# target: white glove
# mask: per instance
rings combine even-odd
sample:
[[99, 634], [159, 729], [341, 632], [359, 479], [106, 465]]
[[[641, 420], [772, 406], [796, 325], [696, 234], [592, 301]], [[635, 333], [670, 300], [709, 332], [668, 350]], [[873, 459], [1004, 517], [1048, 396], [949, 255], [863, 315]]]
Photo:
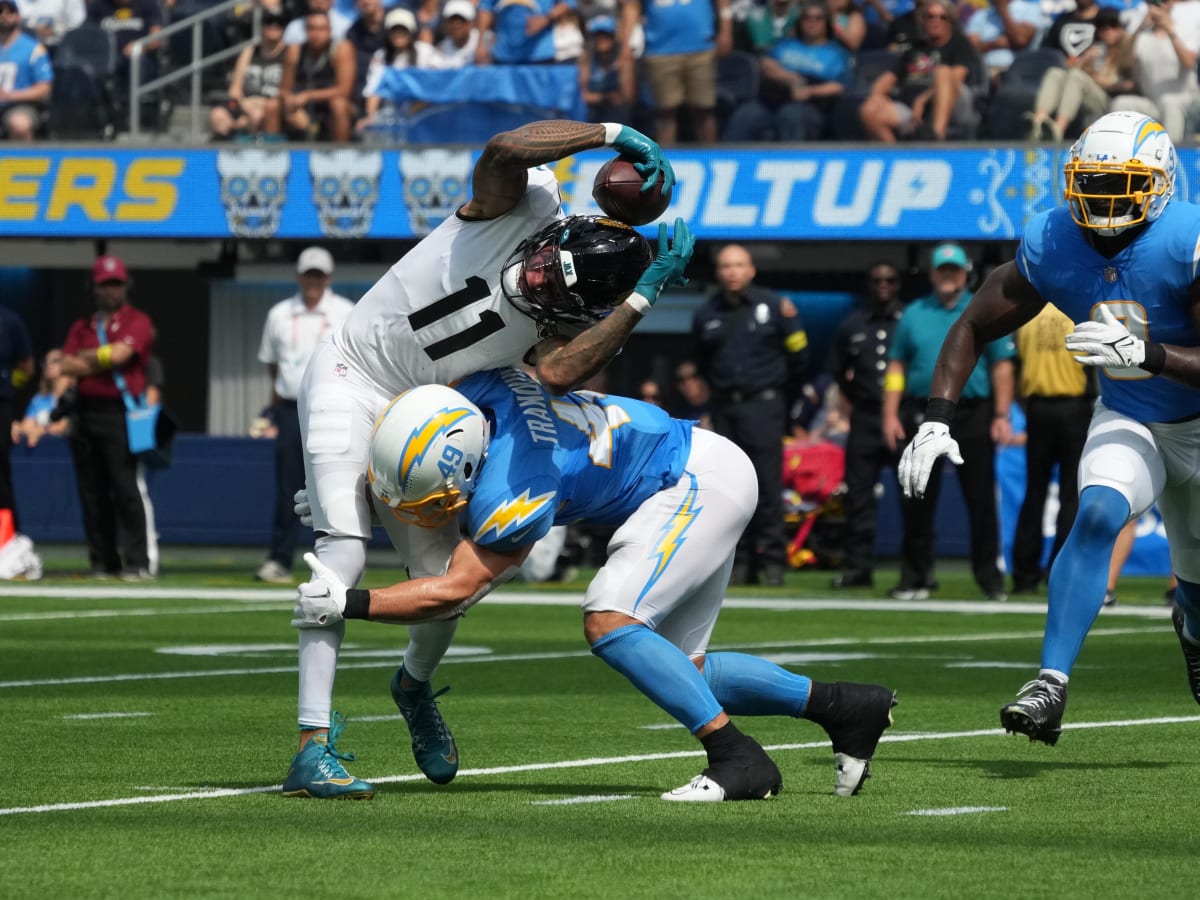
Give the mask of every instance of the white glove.
[[1075, 354], [1074, 358], [1082, 365], [1096, 367], [1139, 367], [1145, 360], [1145, 343], [1130, 332], [1127, 327], [1116, 318], [1105, 303], [1099, 306], [1100, 321], [1087, 321], [1076, 325], [1074, 331], [1066, 337], [1066, 349]]
[[313, 521], [311, 504], [305, 487], [298, 490], [294, 496], [294, 512], [299, 518], [300, 523], [307, 527], [313, 527]]
[[345, 608], [347, 587], [333, 571], [310, 552], [303, 555], [312, 572], [312, 579], [299, 585], [291, 626], [302, 629], [330, 627], [342, 621]]
[[909, 498], [923, 498], [934, 463], [944, 455], [957, 466], [963, 463], [958, 444], [950, 435], [949, 428], [945, 423], [926, 421], [919, 426], [916, 436], [903, 452], [898, 467], [898, 480], [904, 495]]

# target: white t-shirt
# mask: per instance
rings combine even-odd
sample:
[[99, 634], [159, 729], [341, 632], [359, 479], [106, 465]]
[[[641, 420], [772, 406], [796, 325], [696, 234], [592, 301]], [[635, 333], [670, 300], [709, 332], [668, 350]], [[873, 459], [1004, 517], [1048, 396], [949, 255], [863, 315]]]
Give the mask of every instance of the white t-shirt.
[[474, 65], [475, 55], [479, 39], [479, 31], [473, 27], [469, 32], [467, 41], [462, 47], [458, 47], [449, 37], [444, 38], [437, 44], [433, 67], [440, 69], [456, 69]]
[[[1165, 33], [1154, 33], [1148, 21], [1135, 38], [1135, 51], [1137, 62], [1137, 81], [1140, 93], [1154, 101], [1167, 94], [1186, 92], [1198, 93], [1196, 67], [1182, 69], [1171, 40]], [[1178, 0], [1171, 6], [1170, 15], [1173, 27], [1182, 45], [1194, 53], [1200, 52], [1200, 0]]]
[[[85, 0], [19, 0], [18, 5], [23, 25], [47, 46], [55, 46], [59, 41], [63, 34], [83, 23], [86, 17]], [[53, 29], [52, 36], [43, 38], [37, 30], [47, 25]]]
[[474, 221], [451, 214], [403, 257], [363, 296], [342, 326], [333, 333], [333, 345], [353, 368], [369, 374], [381, 394], [389, 397], [420, 384], [452, 385], [469, 374], [505, 365], [520, 365], [527, 351], [540, 341], [535, 321], [514, 308], [501, 292], [501, 267], [520, 243], [563, 215], [557, 180], [548, 167], [531, 168], [526, 193], [513, 210], [495, 219]]
[[321, 340], [328, 339], [354, 308], [353, 302], [327, 289], [318, 304], [310, 310], [304, 304], [298, 293], [272, 306], [265, 323], [258, 356], [260, 362], [279, 367], [273, 387], [276, 394], [283, 399], [293, 400], [297, 398], [301, 379], [311, 356]]

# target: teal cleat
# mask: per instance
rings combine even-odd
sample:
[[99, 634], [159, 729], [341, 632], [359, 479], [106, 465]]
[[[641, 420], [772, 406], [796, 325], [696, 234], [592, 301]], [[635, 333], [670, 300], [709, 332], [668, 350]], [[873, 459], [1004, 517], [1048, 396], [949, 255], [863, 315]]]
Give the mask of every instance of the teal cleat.
[[391, 693], [412, 736], [412, 752], [419, 768], [428, 779], [437, 784], [446, 784], [453, 780], [459, 768], [457, 748], [453, 737], [440, 713], [435, 699], [449, 691], [448, 686], [433, 694], [427, 682], [417, 691], [411, 692], [400, 687], [403, 670], [401, 666], [394, 675], [391, 684]]
[[324, 732], [314, 735], [295, 756], [283, 785], [282, 794], [286, 797], [302, 797], [322, 799], [372, 799], [375, 794], [374, 786], [350, 775], [342, 765], [342, 761], [355, 761], [355, 755], [339, 753], [335, 745], [346, 723], [346, 718], [335, 711], [327, 736]]

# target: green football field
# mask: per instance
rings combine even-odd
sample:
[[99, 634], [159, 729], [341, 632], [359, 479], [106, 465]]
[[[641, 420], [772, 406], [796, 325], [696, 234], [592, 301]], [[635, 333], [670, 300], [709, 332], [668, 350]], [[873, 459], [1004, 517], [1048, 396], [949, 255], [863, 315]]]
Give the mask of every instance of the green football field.
[[[458, 741], [463, 770], [444, 788], [421, 779], [387, 686], [407, 639], [404, 628], [352, 621], [343, 650], [334, 706], [350, 718], [339, 748], [358, 757], [348, 768], [380, 787], [373, 802], [285, 800], [278, 791], [295, 746], [295, 643], [289, 590], [255, 585], [248, 562], [214, 555], [166, 561], [160, 583], [134, 586], [85, 581], [52, 560], [42, 583], [0, 585], [0, 708], [8, 744], [0, 795], [0, 898], [304, 897], [739, 898], [1194, 897], [1200, 709], [1192, 699], [1158, 579], [1122, 583], [1120, 605], [1099, 617], [1073, 674], [1066, 732], [1054, 748], [1000, 732], [997, 711], [1037, 669], [1045, 599], [984, 605], [966, 576], [943, 566], [941, 591], [927, 604], [900, 604], [880, 598], [891, 579], [881, 572], [878, 590], [832, 595], [825, 572], [792, 573], [785, 590], [732, 590], [712, 647], [757, 653], [821, 680], [872, 681], [896, 688], [900, 702], [859, 797], [835, 798], [832, 755], [821, 729], [803, 720], [741, 718], [738, 725], [766, 745], [784, 773], [784, 792], [769, 802], [670, 805], [657, 798], [704, 767], [697, 742], [585, 649], [577, 605], [582, 581], [552, 589], [510, 588], [477, 606], [464, 621], [435, 686], [453, 686], [440, 703]], [[376, 569], [367, 583], [384, 584], [395, 574]]]

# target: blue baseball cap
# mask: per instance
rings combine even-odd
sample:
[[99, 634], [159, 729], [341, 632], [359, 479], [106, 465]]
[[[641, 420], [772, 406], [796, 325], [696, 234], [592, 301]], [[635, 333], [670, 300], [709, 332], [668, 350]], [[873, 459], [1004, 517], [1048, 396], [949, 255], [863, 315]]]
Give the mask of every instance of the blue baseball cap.
[[616, 24], [613, 17], [606, 15], [599, 15], [592, 18], [587, 25], [587, 31], [591, 34], [602, 33], [615, 34], [616, 30]]
[[943, 243], [934, 248], [931, 258], [931, 264], [934, 269], [947, 265], [952, 265], [967, 270], [971, 269], [971, 263], [966, 253], [962, 247], [954, 243]]

